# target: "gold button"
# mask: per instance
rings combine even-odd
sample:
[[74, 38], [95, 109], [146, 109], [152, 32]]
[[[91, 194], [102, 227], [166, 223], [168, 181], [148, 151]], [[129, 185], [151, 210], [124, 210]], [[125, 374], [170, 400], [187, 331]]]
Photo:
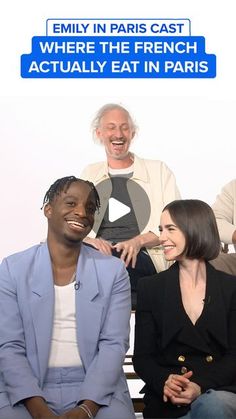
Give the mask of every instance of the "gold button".
[[213, 361], [213, 357], [211, 355], [207, 355], [209, 356], [206, 356], [206, 361], [210, 363], [211, 362]]
[[186, 371], [188, 371], [186, 367], [181, 367], [181, 374], [184, 374], [188, 372]]
[[180, 362], [184, 362], [185, 360], [185, 356], [181, 355], [178, 357], [178, 361]]

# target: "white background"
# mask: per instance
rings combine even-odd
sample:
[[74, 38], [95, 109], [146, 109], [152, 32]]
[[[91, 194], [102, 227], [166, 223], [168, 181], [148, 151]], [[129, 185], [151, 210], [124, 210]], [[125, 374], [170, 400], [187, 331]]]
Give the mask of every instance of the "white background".
[[[0, 89], [0, 135], [1, 143], [0, 166], [1, 192], [0, 211], [0, 261], [4, 256], [31, 246], [46, 237], [46, 221], [40, 209], [44, 195], [50, 184], [60, 177], [72, 174], [78, 176], [86, 164], [104, 159], [103, 149], [93, 143], [90, 127], [91, 121], [98, 108], [108, 102], [117, 102], [128, 108], [139, 126], [139, 133], [133, 144], [133, 151], [143, 157], [164, 160], [174, 172], [183, 198], [200, 198], [211, 204], [223, 185], [235, 177], [235, 66], [235, 19], [233, 1], [216, 2], [203, 0], [183, 1], [174, 0], [135, 2], [124, 0], [114, 3], [106, 0], [85, 2], [70, 0], [64, 1], [58, 0], [34, 2], [27, 0], [17, 2], [9, 0], [1, 14], [0, 38], [1, 42]], [[206, 51], [217, 55], [217, 79], [158, 79], [121, 80], [29, 79], [20, 79], [20, 55], [31, 52], [31, 38], [36, 35], [41, 36], [46, 34], [46, 18], [190, 18], [192, 25], [192, 35], [206, 36]]]

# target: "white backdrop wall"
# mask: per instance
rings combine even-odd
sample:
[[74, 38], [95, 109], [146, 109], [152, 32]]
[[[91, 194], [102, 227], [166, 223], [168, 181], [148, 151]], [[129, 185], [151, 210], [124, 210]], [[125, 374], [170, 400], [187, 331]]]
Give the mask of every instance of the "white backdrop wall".
[[[235, 63], [233, 1], [216, 2], [172, 0], [152, 2], [148, 0], [141, 4], [128, 2], [124, 0], [119, 1], [119, 11], [111, 9], [111, 1], [91, 2], [87, 5], [75, 0], [64, 2], [58, 0], [35, 2], [23, 0], [19, 4], [10, 0], [6, 5], [0, 29], [3, 62], [0, 67], [0, 139], [1, 143], [0, 166], [1, 192], [0, 219], [0, 260], [6, 255], [23, 249], [43, 239], [46, 234], [46, 221], [40, 209], [45, 192], [53, 181], [60, 177], [72, 174], [78, 176], [85, 165], [104, 158], [104, 152], [101, 147], [93, 143], [90, 124], [98, 108], [108, 102], [120, 103], [129, 109], [140, 128], [131, 148], [142, 157], [164, 160], [174, 172], [183, 198], [200, 198], [211, 204], [223, 185], [235, 177]], [[45, 34], [45, 22], [48, 17], [75, 18], [169, 18], [189, 18], [192, 22], [192, 34], [206, 36], [206, 51], [217, 55], [217, 78], [205, 80], [190, 79], [122, 80], [29, 80], [20, 78], [20, 54], [30, 52], [32, 36]]]

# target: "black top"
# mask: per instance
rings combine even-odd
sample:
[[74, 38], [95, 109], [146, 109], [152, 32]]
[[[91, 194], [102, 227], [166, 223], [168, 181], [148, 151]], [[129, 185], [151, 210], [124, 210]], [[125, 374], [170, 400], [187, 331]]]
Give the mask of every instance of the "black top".
[[203, 393], [208, 389], [227, 390], [236, 393], [236, 277], [214, 269], [210, 264], [206, 262], [207, 277], [205, 303], [203, 311], [194, 326], [183, 307], [179, 282], [179, 266], [176, 262], [170, 269], [148, 278], [144, 278], [139, 281], [137, 306], [134, 356], [133, 360], [135, 371], [146, 384], [144, 388], [146, 408], [144, 412], [144, 417], [175, 417], [184, 416], [190, 407], [178, 407], [169, 402], [163, 403], [163, 390], [166, 379], [172, 373], [181, 374], [181, 368], [185, 367], [193, 372], [192, 380], [200, 385]]

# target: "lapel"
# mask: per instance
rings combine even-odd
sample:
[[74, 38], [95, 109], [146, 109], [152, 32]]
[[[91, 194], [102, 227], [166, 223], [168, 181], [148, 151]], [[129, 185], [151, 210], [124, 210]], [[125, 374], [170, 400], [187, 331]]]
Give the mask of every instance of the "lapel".
[[163, 317], [163, 334], [162, 345], [164, 349], [178, 333], [178, 341], [182, 343], [204, 352], [210, 353], [209, 343], [212, 335], [222, 346], [227, 347], [226, 315], [223, 301], [217, 276], [217, 272], [207, 262], [207, 273], [206, 302], [202, 313], [197, 322], [197, 327], [194, 327], [184, 310], [182, 303], [179, 282], [179, 267], [177, 262], [166, 272], [168, 273], [165, 284], [164, 301], [164, 307], [166, 307]]
[[50, 256], [48, 250], [47, 243], [43, 243], [40, 247], [36, 256], [32, 274], [30, 305], [35, 333], [35, 337], [38, 353], [39, 368], [41, 385], [43, 382], [44, 376], [48, 366], [48, 359], [51, 340], [54, 309], [54, 292], [53, 279]]
[[[97, 251], [83, 244], [82, 245], [77, 268], [76, 281], [80, 286], [76, 292], [76, 312], [77, 334], [77, 338], [81, 357], [85, 370], [93, 358], [97, 350], [97, 343], [98, 343], [101, 326], [104, 305], [104, 301], [99, 294], [100, 292], [99, 287], [97, 270], [99, 262], [95, 261], [94, 254], [97, 254]], [[105, 288], [103, 284], [103, 289]]]
[[150, 213], [151, 211], [150, 205], [148, 197], [144, 200], [144, 195], [141, 193], [137, 193], [138, 189], [133, 187], [134, 182], [142, 188], [148, 196], [147, 189], [149, 186], [149, 178], [148, 173], [142, 159], [140, 159], [134, 155], [134, 170], [133, 175], [127, 182], [127, 188], [132, 204], [134, 212], [138, 225], [140, 233], [142, 232], [146, 226], [146, 222], [145, 222], [143, 214]]
[[208, 333], [208, 340], [209, 336], [213, 336], [216, 341], [225, 348], [228, 346], [227, 319], [227, 312], [225, 303], [223, 298], [223, 294], [221, 288], [221, 284], [218, 272], [211, 264], [207, 263], [206, 265], [207, 275], [207, 286], [206, 291], [205, 304], [203, 314], [199, 319], [199, 325], [201, 329], [206, 331], [206, 336]]
[[96, 185], [109, 177], [108, 170], [108, 166], [106, 161], [99, 163], [99, 167], [96, 169], [97, 171], [95, 174], [94, 172], [93, 183]]
[[164, 299], [164, 304], [165, 310], [163, 314], [162, 344], [163, 347], [165, 348], [176, 335], [183, 329], [186, 324], [186, 319], [185, 314], [182, 309], [181, 297], [179, 283], [179, 268], [178, 263], [174, 263], [166, 272], [167, 275], [165, 280]]
[[[101, 297], [98, 301], [94, 301], [95, 297], [99, 295], [99, 287], [97, 273], [97, 267], [93, 255], [96, 251], [87, 246], [82, 244], [77, 266], [76, 281], [79, 285], [79, 289], [75, 291], [76, 299], [76, 313], [77, 335], [81, 358], [86, 369], [96, 351], [101, 325], [104, 301]], [[32, 274], [30, 306], [35, 334], [38, 356], [40, 379], [41, 386], [43, 383], [46, 371], [48, 367], [48, 361], [51, 341], [54, 311], [54, 293], [53, 278], [50, 257], [47, 245], [45, 242], [39, 249], [35, 261]]]
[[145, 165], [143, 159], [141, 159], [137, 156], [134, 153], [134, 172], [132, 178], [134, 180], [139, 180], [146, 183], [150, 182], [149, 175], [148, 173]]

